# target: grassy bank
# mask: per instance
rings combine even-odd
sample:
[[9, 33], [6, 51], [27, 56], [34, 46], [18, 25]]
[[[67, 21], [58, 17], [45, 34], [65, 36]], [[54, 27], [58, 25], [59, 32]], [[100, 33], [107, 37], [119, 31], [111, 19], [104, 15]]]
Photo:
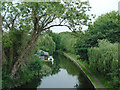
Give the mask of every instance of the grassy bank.
[[77, 57], [75, 54], [67, 53], [65, 54], [67, 54], [77, 61], [77, 62], [80, 66], [84, 72], [90, 79], [92, 81], [96, 88], [100, 88], [99, 84], [95, 81], [95, 80], [87, 71], [87, 70], [82, 67], [79, 63], [80, 60], [80, 63], [82, 63], [94, 76], [102, 83], [105, 88], [113, 88], [111, 84], [110, 84], [108, 80], [107, 82], [107, 79], [103, 76], [99, 74], [99, 73], [94, 71], [93, 69], [89, 67], [88, 63], [85, 61], [81, 61], [80, 59], [78, 62]]

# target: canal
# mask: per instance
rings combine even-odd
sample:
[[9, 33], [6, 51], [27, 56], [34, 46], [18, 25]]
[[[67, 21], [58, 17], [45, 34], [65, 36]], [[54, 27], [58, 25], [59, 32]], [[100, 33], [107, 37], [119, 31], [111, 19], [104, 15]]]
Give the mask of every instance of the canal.
[[78, 66], [73, 63], [75, 62], [73, 62], [69, 59], [62, 55], [57, 53], [55, 53], [54, 56], [54, 64], [48, 65], [51, 71], [50, 74], [46, 75], [47, 76], [43, 76], [40, 78], [36, 78], [32, 80], [32, 82], [26, 84], [24, 87], [29, 88], [36, 88], [36, 90], [40, 88], [94, 88], [93, 86], [87, 78], [79, 68]]

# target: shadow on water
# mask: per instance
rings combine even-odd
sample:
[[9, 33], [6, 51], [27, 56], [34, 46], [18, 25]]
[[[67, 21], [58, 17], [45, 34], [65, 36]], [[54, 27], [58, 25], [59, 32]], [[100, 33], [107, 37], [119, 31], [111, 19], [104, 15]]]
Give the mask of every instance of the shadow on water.
[[40, 88], [94, 88], [93, 86], [83, 73], [79, 68], [77, 65], [76, 65], [70, 60], [64, 56], [60, 54], [56, 53], [54, 55], [54, 63], [53, 65], [49, 64], [51, 65], [47, 65], [51, 68], [52, 72], [47, 76], [43, 76], [42, 78], [37, 78], [35, 77], [31, 82], [26, 84], [24, 87], [25, 88], [37, 88], [35, 89]]

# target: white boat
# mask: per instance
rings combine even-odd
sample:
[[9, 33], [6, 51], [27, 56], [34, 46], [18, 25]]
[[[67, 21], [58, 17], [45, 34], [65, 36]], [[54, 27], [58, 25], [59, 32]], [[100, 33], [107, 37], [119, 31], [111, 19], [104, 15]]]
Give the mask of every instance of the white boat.
[[52, 56], [49, 56], [48, 61], [52, 61], [53, 63], [54, 60]]

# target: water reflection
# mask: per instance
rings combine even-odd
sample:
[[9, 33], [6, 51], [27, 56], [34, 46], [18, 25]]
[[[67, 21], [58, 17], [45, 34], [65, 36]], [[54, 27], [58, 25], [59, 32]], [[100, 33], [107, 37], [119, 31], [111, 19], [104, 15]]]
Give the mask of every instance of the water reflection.
[[46, 76], [42, 76], [42, 77], [38, 79], [39, 78], [36, 78], [29, 83], [24, 86], [24, 87], [31, 88], [37, 88], [35, 89], [42, 88], [93, 88], [93, 86], [89, 81], [84, 75], [78, 67], [71, 61], [62, 55], [61, 55], [57, 53], [55, 53], [54, 58], [54, 62], [53, 66], [52, 64], [46, 64], [51, 70], [51, 72]]
[[49, 77], [44, 77], [42, 80], [41, 86], [40, 84], [38, 87], [39, 88], [73, 88], [77, 82], [78, 85], [79, 82], [77, 78], [79, 77], [76, 76], [68, 75], [67, 71], [64, 69], [60, 69], [60, 72], [59, 73], [54, 75], [50, 75]]
[[42, 83], [36, 88], [93, 88], [93, 86], [91, 84], [86, 78], [78, 67], [71, 61], [62, 55], [56, 53], [54, 56], [55, 62], [52, 66], [51, 69], [52, 67], [52, 71], [53, 70], [51, 75], [46, 77], [42, 78]]

